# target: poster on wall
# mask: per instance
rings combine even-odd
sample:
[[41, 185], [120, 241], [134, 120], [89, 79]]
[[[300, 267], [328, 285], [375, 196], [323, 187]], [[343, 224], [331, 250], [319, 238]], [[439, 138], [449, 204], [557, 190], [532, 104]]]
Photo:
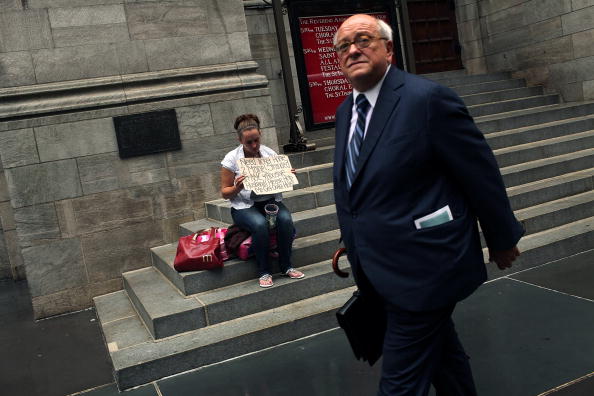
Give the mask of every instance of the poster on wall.
[[[396, 13], [393, 1], [360, 1], [355, 4], [346, 0], [339, 4], [329, 1], [289, 0], [289, 16], [300, 91], [305, 122], [306, 130], [312, 130], [333, 127], [335, 119], [335, 110], [352, 91], [352, 87], [341, 71], [338, 57], [334, 49], [333, 38], [340, 25], [350, 16], [359, 13], [364, 13], [372, 15], [391, 25], [394, 31], [394, 47], [399, 48], [399, 41], [396, 27]], [[398, 51], [393, 61], [397, 65], [402, 65], [401, 55]]]
[[[302, 17], [298, 18], [306, 75], [308, 92], [310, 99], [312, 124], [316, 125], [335, 122], [335, 110], [352, 91], [352, 87], [343, 74], [339, 65], [339, 60], [333, 45], [333, 38], [338, 28], [350, 15], [334, 15], [332, 16], [322, 16]], [[389, 23], [388, 13], [370, 13], [375, 17]]]

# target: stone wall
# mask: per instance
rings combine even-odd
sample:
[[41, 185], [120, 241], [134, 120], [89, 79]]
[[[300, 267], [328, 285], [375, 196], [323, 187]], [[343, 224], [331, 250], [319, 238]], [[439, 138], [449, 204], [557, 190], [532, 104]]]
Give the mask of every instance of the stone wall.
[[594, 99], [594, 76], [591, 72], [594, 68], [594, 0], [457, 0], [459, 29], [464, 48], [465, 66], [472, 72], [514, 71], [516, 77], [525, 77], [530, 84], [542, 84], [551, 89], [558, 90], [566, 101], [574, 101]]
[[[204, 202], [219, 197], [220, 159], [238, 143], [232, 127], [234, 116], [247, 111], [261, 115], [265, 144], [277, 148], [275, 122], [266, 77], [256, 72], [257, 64], [252, 61], [242, 0], [202, 0], [165, 2], [122, 0], [30, 0], [26, 1], [0, 1], [0, 174], [0, 213], [3, 221], [0, 242], [0, 270], [25, 268], [36, 319], [88, 307], [93, 296], [121, 289], [121, 273], [150, 265], [149, 248], [176, 240], [180, 223], [204, 217]], [[182, 150], [120, 160], [112, 117], [163, 109], [175, 109], [182, 142]]]

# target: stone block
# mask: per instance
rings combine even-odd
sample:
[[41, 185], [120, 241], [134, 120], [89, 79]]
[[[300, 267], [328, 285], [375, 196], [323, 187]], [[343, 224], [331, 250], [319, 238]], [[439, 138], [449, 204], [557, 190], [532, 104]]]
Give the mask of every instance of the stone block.
[[277, 152], [278, 153], [280, 153], [278, 140], [277, 133], [275, 128], [266, 128], [262, 129], [262, 136], [261, 140], [263, 144], [271, 148]]
[[12, 52], [10, 53], [0, 54], [0, 88], [35, 84], [36, 82], [35, 74], [30, 53], [26, 52]]
[[274, 73], [272, 68], [271, 59], [255, 59], [256, 60], [259, 66], [256, 71], [256, 73], [265, 75], [266, 76], [268, 80], [278, 79], [279, 78], [278, 74]]
[[105, 118], [101, 119], [89, 120], [70, 123], [45, 126], [35, 128], [35, 134], [41, 162], [80, 157], [116, 151], [118, 150], [113, 122], [111, 118]]
[[247, 14], [246, 12], [246, 16], [247, 30], [249, 35], [260, 34], [266, 34], [270, 33], [268, 22], [268, 16], [264, 13], [257, 13]]
[[34, 165], [30, 165], [6, 170], [6, 176], [13, 206], [15, 208], [82, 196], [82, 190], [75, 160], [64, 160]]
[[275, 123], [276, 128], [282, 127], [289, 126], [289, 115], [287, 105], [273, 105], [273, 108]]
[[12, 230], [8, 231], [4, 230], [4, 236], [8, 254], [11, 268], [12, 276], [14, 280], [22, 280], [26, 279], [25, 268], [23, 258], [21, 253], [21, 249], [18, 242], [18, 238], [16, 230]]
[[561, 64], [549, 65], [549, 83], [554, 86], [571, 82], [575, 82], [578, 81], [577, 61], [573, 60], [574, 61], [565, 62]]
[[211, 113], [209, 105], [206, 104], [202, 105], [181, 107], [176, 109], [176, 113], [181, 140], [195, 139], [201, 137], [214, 135], [214, 130]]
[[9, 201], [10, 197], [6, 180], [4, 173], [4, 172], [5, 171], [0, 168], [0, 204], [4, 201]]
[[52, 47], [51, 32], [47, 12], [47, 10], [26, 10], [15, 12], [4, 12], [0, 13], [0, 52], [5, 52], [22, 51]]
[[109, 24], [81, 26], [76, 26], [52, 29], [53, 39], [55, 47], [65, 47], [96, 44], [107, 43], [113, 43], [129, 41], [128, 26], [124, 23], [119, 24]]
[[517, 69], [516, 51], [507, 51], [485, 57], [489, 72], [514, 70]]
[[462, 59], [464, 60], [468, 59], [472, 59], [480, 57], [484, 55], [483, 44], [482, 40], [477, 40], [473, 41], [467, 42], [461, 44], [462, 48]]
[[228, 152], [239, 145], [235, 132], [230, 133], [210, 136], [199, 139], [185, 141], [182, 150], [168, 153], [168, 162], [171, 167], [183, 165], [197, 165], [203, 163], [214, 161], [220, 162]]
[[516, 67], [522, 69], [560, 63], [571, 60], [573, 58], [573, 54], [570, 35], [559, 38], [550, 40], [536, 44], [530, 45], [517, 50], [516, 59], [517, 60]]
[[4, 231], [15, 230], [16, 228], [14, 217], [14, 213], [9, 201], [4, 202], [0, 202], [0, 226]]
[[594, 6], [594, 0], [572, 0], [572, 8], [574, 11], [579, 9], [591, 6]]
[[126, 15], [123, 4], [113, 4], [111, 5], [101, 5], [81, 7], [79, 6], [59, 8], [51, 8], [48, 10], [49, 14], [49, 18], [52, 29], [77, 26], [104, 25], [126, 23]]
[[213, 35], [204, 35], [199, 38], [193, 37], [182, 37], [159, 39], [154, 39], [145, 41], [145, 45], [149, 67], [151, 71], [217, 64], [236, 61], [233, 56], [232, 50], [228, 40], [229, 36]]
[[[269, 87], [270, 91], [271, 101], [275, 103], [275, 105], [285, 105], [285, 107], [287, 103], [284, 84], [284, 80], [280, 79], [277, 79], [269, 81]], [[294, 85], [295, 88], [298, 89], [298, 85]]]
[[563, 30], [565, 34], [570, 34], [578, 32], [592, 29], [594, 25], [594, 7], [588, 7], [567, 14], [562, 16]]
[[233, 131], [233, 124], [236, 117], [245, 113], [252, 113], [257, 115], [260, 120], [261, 127], [264, 128], [274, 125], [273, 111], [270, 97], [257, 97], [246, 99], [212, 103], [210, 104], [215, 134], [227, 133]]
[[5, 132], [0, 132], [0, 157], [2, 160], [2, 164], [5, 169], [9, 168], [38, 163], [39, 159], [33, 129], [22, 129], [18, 130]]
[[115, 44], [116, 48], [117, 56], [119, 60], [120, 72], [122, 74], [131, 74], [145, 72], [149, 71], [147, 57], [143, 41], [128, 41], [126, 42], [119, 42]]
[[270, 58], [274, 58], [279, 56], [279, 53], [276, 35], [271, 33], [272, 34], [259, 34], [250, 36], [250, 44], [252, 55], [255, 59]]
[[122, 289], [122, 281], [119, 277], [115, 279], [107, 280], [107, 281], [92, 283], [88, 287], [90, 298], [104, 295], [118, 291]]
[[483, 39], [485, 52], [487, 55], [504, 51], [508, 51], [514, 48], [523, 47], [562, 36], [563, 32], [561, 21], [561, 17], [551, 18], [551, 19], [522, 27], [518, 29], [511, 30], [487, 37]]
[[235, 32], [228, 35], [228, 43], [231, 49], [232, 58], [236, 61], [247, 61], [252, 60], [251, 52], [250, 47], [250, 41], [247, 32]]
[[193, 214], [188, 215], [166, 218], [160, 220], [162, 231], [163, 229], [163, 238], [165, 243], [170, 243], [174, 242], [178, 240], [180, 236], [179, 231], [179, 225], [188, 222], [195, 220]]
[[66, 239], [45, 244], [26, 248], [22, 250], [23, 257], [26, 267], [27, 279], [32, 297], [37, 297], [47, 295], [68, 289], [82, 286], [88, 283], [87, 275], [85, 269], [81, 247], [81, 241], [77, 238]]
[[56, 206], [61, 230], [68, 235], [75, 236], [119, 228], [148, 221], [152, 218], [153, 212], [152, 200], [150, 196], [136, 196], [132, 190], [120, 190], [95, 194], [75, 199], [58, 202]]
[[531, 0], [518, 5], [487, 16], [486, 20], [489, 33], [493, 34], [519, 28], [562, 15], [571, 12], [571, 0]]
[[58, 48], [50, 50], [39, 50], [32, 53], [36, 76], [39, 83], [44, 83], [100, 77], [118, 75], [120, 68], [117, 50], [115, 46], [110, 44], [99, 44], [70, 47]]
[[565, 102], [582, 101], [585, 99], [584, 90], [584, 84], [581, 82], [574, 83], [569, 83], [556, 88], [560, 90], [560, 93], [564, 101]]
[[475, 20], [479, 18], [478, 13], [478, 4], [467, 4], [461, 6], [457, 8], [457, 23], [464, 22], [471, 20]]
[[594, 80], [590, 80], [588, 81], [584, 81], [583, 84], [583, 91], [584, 99], [587, 100], [594, 100]]
[[53, 203], [29, 206], [15, 209], [14, 216], [19, 242], [22, 248], [48, 243], [48, 241], [56, 240], [61, 238], [61, 233], [56, 213], [56, 209]]
[[464, 66], [468, 74], [472, 75], [477, 74], [485, 74], [489, 70], [487, 66], [487, 62], [485, 57], [479, 57], [481, 58], [476, 58], [464, 61]]
[[82, 286], [60, 291], [56, 293], [34, 297], [32, 298], [33, 314], [35, 319], [40, 319], [60, 314], [84, 309], [90, 307], [92, 303], [87, 286]]
[[141, 40], [172, 37], [193, 36], [205, 35], [209, 33], [207, 16], [208, 12], [200, 3], [192, 2], [155, 2], [153, 3], [130, 3], [126, 5], [126, 11], [130, 35], [133, 40]]
[[21, 0], [0, 0], [0, 11], [13, 10], [22, 10], [22, 4]]
[[481, 31], [480, 24], [478, 20], [469, 20], [469, 21], [458, 23], [458, 28], [459, 36], [462, 42], [473, 41], [481, 39]]
[[594, 56], [594, 28], [589, 30], [584, 31], [571, 35], [572, 39], [574, 55], [575, 58], [579, 58], [591, 56]]
[[120, 4], [124, 1], [120, 0], [27, 0], [28, 7], [32, 9], [39, 8], [60, 8], [83, 7], [94, 6], [99, 5], [116, 4]]
[[[505, 11], [505, 10], [513, 7], [525, 2], [527, 0], [477, 0], [481, 2], [480, 3], [479, 12], [480, 10], [480, 16], [485, 16], [493, 14], [497, 12]], [[463, 2], [468, 4], [468, 1]]]
[[120, 183], [120, 176], [123, 172], [119, 158], [117, 153], [109, 153], [92, 156], [77, 158], [77, 162], [83, 191], [85, 195], [114, 190], [123, 187]]
[[217, 0], [206, 0], [208, 13], [208, 21], [209, 33], [226, 34], [237, 32], [247, 32], [247, 27], [243, 2], [238, 0], [221, 1]]
[[0, 228], [0, 279], [12, 278], [12, 272], [4, 235], [4, 231]]
[[82, 238], [82, 246], [90, 282], [94, 283], [118, 278], [124, 272], [149, 266], [151, 265], [149, 248], [155, 246], [163, 244], [163, 233], [159, 222], [149, 221], [112, 230], [87, 235]]

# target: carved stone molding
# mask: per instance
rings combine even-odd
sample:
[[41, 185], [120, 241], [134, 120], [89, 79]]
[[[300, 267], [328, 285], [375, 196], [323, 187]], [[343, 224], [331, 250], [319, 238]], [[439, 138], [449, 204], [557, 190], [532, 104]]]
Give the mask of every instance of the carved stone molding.
[[265, 88], [269, 82], [266, 77], [255, 72], [259, 64], [253, 61], [232, 63], [126, 75], [7, 88], [0, 89], [0, 122], [21, 119], [38, 116], [91, 109], [97, 109], [139, 103], [145, 103], [159, 100], [179, 98], [225, 92]]

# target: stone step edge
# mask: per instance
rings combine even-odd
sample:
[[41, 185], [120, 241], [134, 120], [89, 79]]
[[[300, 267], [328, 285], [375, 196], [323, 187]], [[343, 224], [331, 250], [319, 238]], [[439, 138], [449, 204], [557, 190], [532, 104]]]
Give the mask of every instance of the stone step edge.
[[594, 155], [594, 148], [590, 148], [588, 149], [580, 150], [568, 153], [541, 159], [529, 161], [500, 168], [501, 174], [504, 175], [511, 174], [515, 172], [538, 168], [544, 166], [569, 161], [580, 158]]
[[520, 116], [536, 114], [545, 112], [553, 110], [558, 110], [560, 111], [566, 109], [573, 108], [590, 105], [594, 104], [594, 101], [583, 101], [579, 102], [574, 102], [558, 104], [554, 104], [543, 106], [536, 107], [528, 109], [517, 110], [506, 112], [489, 115], [474, 117], [475, 122], [480, 130], [480, 124], [483, 122], [497, 121], [502, 119], [515, 117], [516, 116]]
[[593, 136], [594, 136], [594, 129], [585, 131], [572, 133], [571, 134], [545, 139], [539, 140], [532, 142], [520, 144], [494, 150], [493, 151], [496, 156], [502, 154], [506, 154], [514, 152], [518, 152], [539, 147], [545, 147], [561, 143], [574, 141], [575, 140], [579, 140]]
[[[558, 99], [559, 95], [557, 94], [545, 94], [541, 95], [536, 95], [524, 97], [510, 99], [500, 100], [492, 102], [488, 102], [474, 105], [466, 106], [470, 110], [477, 108], [481, 108], [483, 106], [492, 106], [495, 104], [503, 103], [520, 102], [531, 100], [537, 98], [542, 98], [544, 99], [557, 97]], [[545, 106], [549, 106], [552, 104], [546, 104], [544, 105], [533, 106], [529, 108], [523, 109], [521, 110], [533, 109]], [[517, 111], [516, 109], [511, 111]], [[505, 112], [500, 113], [506, 113], [510, 111]], [[493, 113], [496, 114], [501, 114], [499, 113]]]
[[[146, 313], [150, 320], [162, 320], [199, 309], [204, 316], [204, 320], [200, 320], [201, 325], [195, 329], [217, 324], [223, 322], [213, 322], [213, 318], [209, 317], [209, 308], [215, 305], [240, 299], [247, 296], [261, 295], [265, 299], [267, 294], [274, 294], [281, 293], [286, 287], [299, 288], [307, 288], [309, 284], [322, 277], [332, 276], [331, 259], [299, 267], [305, 274], [304, 278], [295, 280], [283, 277], [278, 274], [274, 276], [274, 286], [270, 288], [260, 288], [254, 279], [248, 280], [230, 285], [186, 296], [154, 267], [148, 267], [128, 272], [126, 276], [130, 277], [146, 274], [162, 284], [157, 289], [166, 292], [167, 301], [174, 304], [174, 309], [154, 309], [158, 305], [163, 305], [150, 300], [150, 295], [132, 279], [131, 283], [128, 278], [127, 292], [129, 296], [131, 291], [136, 298], [130, 300], [137, 313], [142, 312]], [[339, 262], [340, 268], [345, 269], [350, 268], [347, 260], [344, 255]], [[142, 321], [145, 322], [144, 315], [139, 315]], [[181, 333], [196, 330], [192, 329], [179, 332]], [[278, 307], [277, 303], [273, 302], [274, 306], [270, 308]], [[186, 305], [183, 309], [178, 309], [182, 305]], [[150, 324], [144, 323], [148, 329]], [[152, 282], [151, 286], [156, 287]]]
[[[492, 150], [497, 157], [498, 154], [519, 151], [529, 148], [545, 146], [567, 141], [575, 140], [584, 137], [590, 136], [594, 133], [594, 129], [591, 129], [583, 131], [570, 133], [550, 138], [536, 140], [531, 142], [512, 145]], [[487, 142], [496, 137], [517, 134], [528, 131], [537, 130], [541, 128], [543, 124], [535, 128], [519, 128], [510, 133], [506, 131], [489, 133], [484, 135]], [[320, 148], [320, 150], [334, 150], [336, 145], [328, 145]], [[557, 125], [561, 125], [572, 122], [573, 119], [560, 120]], [[301, 170], [321, 165], [334, 164], [331, 162], [307, 167], [298, 168]], [[582, 119], [589, 119], [594, 118], [594, 115], [586, 117], [577, 117], [578, 121], [573, 121], [574, 122], [578, 122]], [[226, 201], [223, 198], [216, 201]], [[305, 190], [303, 189], [297, 189], [292, 191]], [[314, 185], [306, 188], [316, 187]]]
[[590, 115], [562, 119], [549, 122], [531, 125], [517, 128], [509, 129], [501, 131], [491, 132], [485, 134], [485, 138], [487, 139], [510, 135], [543, 129], [554, 126], [561, 126], [561, 125], [574, 123], [590, 119], [594, 119], [594, 114]]
[[[351, 286], [333, 292], [288, 304], [282, 307], [266, 310], [184, 333], [153, 341], [143, 342], [139, 344], [128, 346], [111, 353], [113, 363], [116, 371], [126, 367], [131, 367], [139, 363], [144, 363], [151, 360], [156, 360], [168, 356], [166, 349], [168, 345], [183, 340], [186, 347], [202, 347], [215, 344], [229, 338], [233, 338], [239, 335], [252, 333], [270, 327], [284, 324], [328, 310], [333, 310], [341, 306], [350, 296], [356, 287]], [[131, 362], [121, 356], [133, 350], [142, 350], [147, 345], [151, 346], [144, 352], [146, 356], [137, 358], [135, 362]], [[335, 297], [324, 304], [318, 302], [328, 296]], [[180, 353], [188, 352], [188, 348], [177, 348]], [[240, 323], [244, 326], [233, 326]], [[282, 317], [283, 312], [287, 317]], [[291, 311], [295, 312], [292, 316]]]
[[[518, 91], [522, 90], [529, 91], [533, 90], [536, 88], [543, 88], [543, 86], [525, 86], [523, 87], [518, 87], [506, 88], [497, 90], [481, 92], [472, 94], [460, 95], [461, 99], [469, 98], [474, 96], [478, 96], [485, 95], [493, 93], [493, 94], [497, 93], [506, 92]], [[528, 96], [530, 97], [548, 95], [552, 94], [547, 94], [543, 93], [543, 94]], [[516, 99], [526, 98], [524, 96], [515, 98]], [[488, 103], [498, 103], [496, 102], [485, 102]]]

